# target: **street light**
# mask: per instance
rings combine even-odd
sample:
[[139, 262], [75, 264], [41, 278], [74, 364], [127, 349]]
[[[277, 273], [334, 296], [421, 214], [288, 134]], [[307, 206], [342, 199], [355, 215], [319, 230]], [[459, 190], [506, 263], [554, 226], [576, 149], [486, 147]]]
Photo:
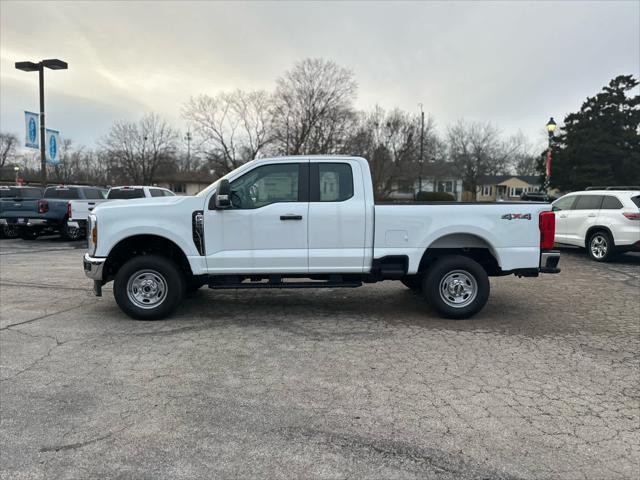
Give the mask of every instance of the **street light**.
[[546, 162], [546, 171], [545, 186], [545, 190], [548, 194], [550, 183], [552, 150], [554, 137], [554, 133], [557, 125], [552, 116], [548, 121], [546, 127], [548, 134], [548, 146]]
[[19, 184], [18, 180], [19, 176], [19, 172], [20, 168], [19, 166], [14, 166], [15, 176], [15, 182], [17, 187]]
[[45, 129], [45, 116], [44, 93], [44, 68], [48, 68], [52, 70], [63, 70], [68, 68], [68, 64], [62, 60], [56, 59], [46, 59], [36, 63], [30, 61], [16, 62], [15, 66], [16, 69], [28, 72], [39, 71], [39, 79], [40, 127], [40, 145], [41, 167], [41, 181], [43, 188], [46, 187], [47, 178], [46, 167], [46, 155], [45, 144], [46, 140]]

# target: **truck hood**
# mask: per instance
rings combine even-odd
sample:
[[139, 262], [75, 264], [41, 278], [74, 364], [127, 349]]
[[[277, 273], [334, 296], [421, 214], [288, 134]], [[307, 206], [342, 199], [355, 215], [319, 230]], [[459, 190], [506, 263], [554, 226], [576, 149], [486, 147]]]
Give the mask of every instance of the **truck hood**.
[[96, 206], [92, 213], [99, 214], [102, 212], [110, 212], [113, 210], [122, 210], [132, 213], [137, 211], [144, 212], [149, 210], [149, 208], [154, 209], [170, 208], [177, 205], [182, 205], [186, 206], [192, 204], [194, 209], [201, 209], [204, 203], [204, 199], [200, 197], [186, 196], [174, 196], [172, 197], [157, 197], [133, 199], [121, 200], [110, 200]]

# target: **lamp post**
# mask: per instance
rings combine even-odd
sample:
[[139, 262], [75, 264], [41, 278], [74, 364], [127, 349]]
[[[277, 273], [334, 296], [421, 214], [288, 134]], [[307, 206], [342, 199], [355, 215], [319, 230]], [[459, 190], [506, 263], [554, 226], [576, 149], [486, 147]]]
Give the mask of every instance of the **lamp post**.
[[20, 167], [18, 166], [14, 166], [15, 176], [15, 183], [17, 187], [19, 184], [18, 180], [19, 178], [19, 173]]
[[546, 161], [546, 171], [545, 184], [544, 188], [547, 195], [550, 186], [551, 168], [552, 150], [554, 137], [554, 133], [557, 125], [552, 116], [548, 121], [546, 127], [548, 134], [548, 147]]
[[46, 59], [37, 63], [29, 61], [17, 62], [14, 64], [16, 69], [28, 72], [38, 71], [39, 75], [39, 96], [40, 110], [39, 114], [40, 124], [40, 139], [41, 173], [41, 178], [42, 188], [46, 187], [47, 180], [46, 163], [46, 150], [45, 144], [46, 140], [45, 129], [45, 115], [44, 92], [44, 68], [48, 68], [54, 70], [62, 70], [68, 68], [68, 64], [62, 60], [56, 59]]

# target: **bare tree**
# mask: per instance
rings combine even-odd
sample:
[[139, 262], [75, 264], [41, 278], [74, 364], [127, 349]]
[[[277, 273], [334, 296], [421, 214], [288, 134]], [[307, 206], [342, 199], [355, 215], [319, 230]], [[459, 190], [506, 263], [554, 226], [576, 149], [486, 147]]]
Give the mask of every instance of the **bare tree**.
[[259, 156], [272, 140], [271, 131], [271, 96], [265, 91], [245, 92], [237, 89], [234, 93], [221, 93], [214, 97], [202, 95], [190, 99], [183, 109], [183, 116], [192, 124], [197, 139], [196, 152], [203, 152], [212, 164], [217, 174], [222, 175]]
[[[402, 179], [418, 179], [418, 165], [420, 141], [420, 125], [416, 118], [403, 111], [397, 109], [387, 112], [381, 106], [376, 106], [370, 113], [360, 113], [358, 126], [347, 144], [345, 151], [350, 154], [362, 156], [368, 159], [371, 171], [375, 198], [381, 199], [387, 198], [391, 194]], [[425, 138], [432, 138], [432, 123], [430, 120], [425, 129]]]
[[500, 131], [490, 123], [473, 122], [469, 123], [461, 120], [449, 128], [447, 134], [449, 155], [451, 160], [462, 176], [464, 190], [476, 194], [479, 178], [485, 175], [495, 175], [508, 173], [511, 169], [514, 155], [521, 148], [522, 136], [513, 136], [506, 140], [501, 139]]
[[173, 156], [176, 148], [177, 132], [156, 114], [151, 113], [144, 116], [138, 123], [122, 121], [114, 123], [109, 133], [104, 137], [100, 143], [108, 157], [113, 168], [128, 180], [134, 183], [143, 184], [151, 184], [160, 166], [164, 163], [174, 161]]
[[274, 134], [276, 141], [276, 152], [284, 154], [334, 153], [343, 149], [349, 128], [355, 117], [353, 103], [357, 90], [357, 85], [350, 70], [341, 67], [333, 62], [320, 59], [305, 59], [297, 63], [278, 80], [274, 97]]
[[7, 160], [14, 157], [18, 143], [18, 137], [14, 134], [8, 133], [0, 133], [0, 168], [4, 167]]

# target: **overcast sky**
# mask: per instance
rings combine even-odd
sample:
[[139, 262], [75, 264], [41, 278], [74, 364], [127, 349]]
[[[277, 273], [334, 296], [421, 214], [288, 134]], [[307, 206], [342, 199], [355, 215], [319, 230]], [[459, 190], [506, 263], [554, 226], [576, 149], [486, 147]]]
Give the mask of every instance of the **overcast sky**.
[[38, 111], [37, 74], [14, 70], [15, 61], [59, 58], [69, 62], [69, 70], [45, 72], [47, 125], [77, 143], [93, 146], [115, 119], [135, 120], [150, 110], [161, 114], [179, 129], [187, 130], [179, 111], [191, 95], [236, 89], [272, 89], [276, 78], [303, 57], [325, 57], [353, 70], [360, 87], [356, 107], [367, 110], [376, 104], [418, 112], [418, 102], [434, 117], [440, 132], [457, 119], [490, 121], [509, 134], [520, 130], [536, 142], [543, 142], [543, 125], [552, 114], [559, 121], [618, 74], [640, 74], [640, 1], [564, 2], [351, 2], [254, 2], [244, 3], [124, 1], [100, 2], [22, 2], [2, 0], [0, 4], [0, 129], [24, 136], [24, 110]]

